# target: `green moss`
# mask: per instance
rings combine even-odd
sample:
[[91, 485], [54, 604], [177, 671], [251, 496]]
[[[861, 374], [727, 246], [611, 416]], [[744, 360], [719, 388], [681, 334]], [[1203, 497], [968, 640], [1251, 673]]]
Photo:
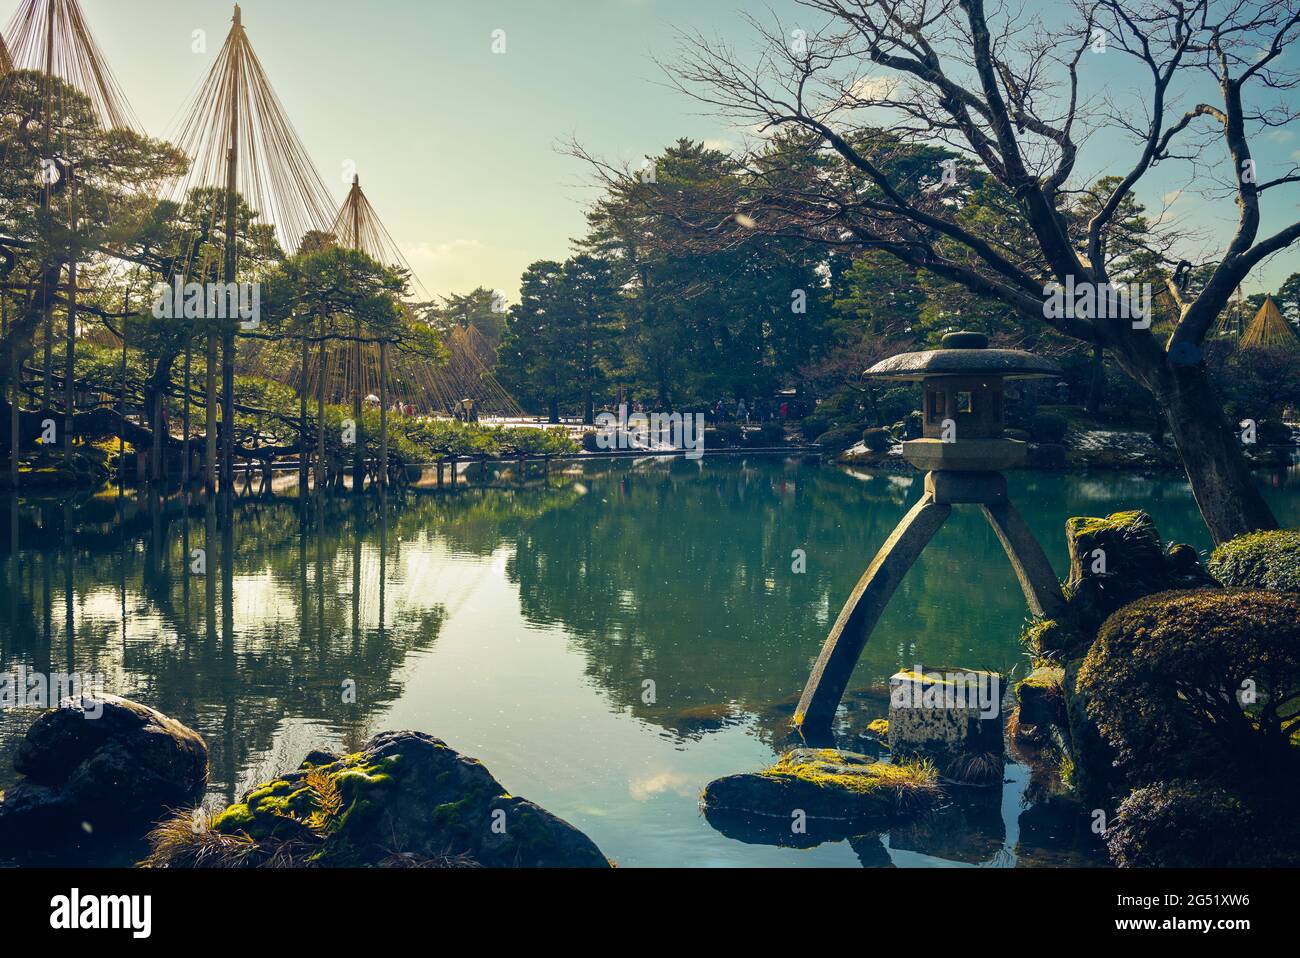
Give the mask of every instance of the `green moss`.
[[1060, 778], [1064, 787], [1072, 791], [1076, 789], [1077, 783], [1077, 776], [1075, 763], [1071, 757], [1064, 754], [1061, 758], [1059, 768]]
[[938, 779], [935, 770], [929, 763], [892, 764], [877, 762], [868, 764], [846, 763], [843, 754], [833, 749], [823, 749], [815, 751], [799, 750], [786, 754], [773, 766], [760, 772], [762, 776], [781, 779], [794, 779], [826, 789], [845, 790], [859, 794], [869, 794], [883, 788], [900, 790], [933, 788]]
[[1211, 575], [1226, 586], [1237, 586], [1285, 592], [1300, 592], [1300, 530], [1291, 529], [1256, 533], [1242, 536], [1220, 546], [1212, 555], [1208, 565]]
[[1095, 517], [1073, 517], [1067, 520], [1066, 526], [1067, 536], [1071, 538], [1090, 537], [1112, 532], [1145, 532], [1150, 523], [1149, 517], [1139, 509], [1115, 513], [1105, 518]]
[[216, 831], [228, 834], [232, 834], [250, 827], [254, 821], [254, 816], [247, 803], [238, 803], [227, 808], [214, 819], [211, 827]]
[[[308, 766], [289, 776], [262, 784], [250, 791], [244, 801], [228, 808], [213, 821], [212, 830], [228, 835], [242, 834], [260, 841], [270, 839], [284, 826], [301, 826], [318, 836], [326, 845], [347, 842], [346, 829], [370, 818], [381, 805], [374, 798], [375, 793], [394, 784], [399, 758], [394, 756], [367, 765], [358, 753], [328, 765]], [[320, 854], [334, 855], [326, 847]], [[302, 834], [302, 828], [293, 828], [295, 834]]]
[[1294, 867], [1300, 860], [1300, 837], [1289, 810], [1280, 814], [1257, 807], [1249, 796], [1211, 782], [1192, 780], [1176, 780], [1156, 783], [1134, 790], [1117, 809], [1116, 822], [1107, 832], [1106, 839], [1112, 862], [1119, 867], [1162, 868]]
[[1031, 621], [1021, 632], [1020, 641], [1033, 658], [1035, 665], [1063, 661], [1084, 653], [1090, 640], [1082, 635], [1070, 624], [1062, 620], [1041, 618]]
[[1037, 669], [1016, 685], [1017, 693], [1025, 687], [1046, 690], [1059, 687], [1063, 679], [1063, 670], [1043, 669]]
[[465, 812], [478, 804], [475, 797], [470, 794], [456, 801], [445, 803], [436, 807], [433, 811], [432, 816], [435, 822], [444, 827], [463, 831], [468, 830], [470, 826], [465, 820]]

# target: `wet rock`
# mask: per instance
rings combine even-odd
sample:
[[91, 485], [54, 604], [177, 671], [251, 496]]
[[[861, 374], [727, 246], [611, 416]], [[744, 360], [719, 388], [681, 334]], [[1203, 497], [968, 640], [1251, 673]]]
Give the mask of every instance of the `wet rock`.
[[0, 842], [33, 846], [78, 838], [87, 833], [109, 833], [152, 824], [174, 808], [194, 801], [203, 793], [207, 772], [207, 748], [200, 736], [184, 725], [148, 707], [118, 697], [109, 695], [65, 700], [58, 709], [46, 712], [35, 722], [18, 748], [13, 767], [26, 778], [0, 796]]
[[1020, 710], [1020, 724], [1041, 727], [1065, 724], [1064, 668], [1042, 665], [1015, 686]]
[[888, 725], [888, 742], [893, 757], [932, 760], [943, 777], [964, 783], [985, 784], [1001, 781], [1004, 764], [1002, 696], [1001, 676], [989, 672], [969, 670], [908, 670], [896, 674], [890, 678], [891, 692]]
[[1116, 513], [1105, 518], [1077, 517], [1067, 520], [1066, 529], [1070, 560], [1070, 575], [1066, 586], [1070, 616], [1079, 634], [1090, 637], [1107, 617], [1126, 604], [1156, 593], [1178, 589], [1217, 587], [1217, 582], [1204, 570], [1194, 549], [1172, 543], [1166, 550], [1153, 520], [1144, 512], [1135, 510]]
[[479, 761], [463, 756], [435, 737], [415, 732], [386, 732], [375, 737], [358, 753], [340, 758], [316, 752], [298, 769], [260, 786], [196, 830], [187, 816], [160, 827], [153, 835], [154, 854], [145, 863], [153, 866], [328, 867], [610, 867], [606, 858], [584, 833], [531, 802], [510, 794]]
[[708, 813], [727, 812], [779, 819], [787, 832], [798, 815], [811, 819], [834, 819], [852, 822], [856, 826], [888, 823], [916, 813], [936, 803], [940, 794], [934, 770], [917, 764], [886, 764], [856, 753], [832, 749], [798, 748], [785, 753], [776, 764], [760, 772], [731, 775], [716, 780], [707, 785], [700, 801]]
[[1066, 664], [1063, 688], [1066, 694], [1066, 712], [1069, 736], [1069, 766], [1062, 772], [1066, 785], [1087, 799], [1104, 804], [1123, 794], [1125, 786], [1123, 776], [1116, 767], [1116, 752], [1103, 738], [1089, 709], [1089, 697], [1079, 686], [1078, 677], [1085, 660], [1080, 658]]

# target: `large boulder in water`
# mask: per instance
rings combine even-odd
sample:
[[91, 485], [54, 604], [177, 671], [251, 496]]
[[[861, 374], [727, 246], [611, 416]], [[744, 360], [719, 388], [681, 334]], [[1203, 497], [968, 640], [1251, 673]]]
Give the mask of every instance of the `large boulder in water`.
[[153, 834], [154, 853], [145, 864], [163, 867], [356, 867], [360, 866], [419, 867], [610, 867], [607, 859], [584, 833], [533, 803], [509, 793], [479, 761], [463, 756], [433, 736], [414, 732], [384, 732], [367, 743], [360, 752], [343, 757], [313, 751], [298, 769], [254, 789], [209, 822], [182, 815]]
[[111, 695], [64, 700], [59, 708], [45, 713], [29, 729], [17, 752], [13, 767], [26, 778], [0, 796], [0, 843], [31, 846], [75, 838], [87, 832], [104, 834], [154, 823], [176, 807], [194, 802], [204, 791], [207, 773], [207, 747], [198, 733], [151, 708]]
[[710, 782], [700, 799], [707, 813], [725, 813], [774, 818], [789, 824], [801, 811], [806, 818], [844, 820], [859, 826], [890, 823], [934, 805], [940, 793], [934, 768], [920, 764], [886, 764], [856, 753], [832, 749], [797, 748], [784, 754], [776, 764], [760, 772], [731, 775]]

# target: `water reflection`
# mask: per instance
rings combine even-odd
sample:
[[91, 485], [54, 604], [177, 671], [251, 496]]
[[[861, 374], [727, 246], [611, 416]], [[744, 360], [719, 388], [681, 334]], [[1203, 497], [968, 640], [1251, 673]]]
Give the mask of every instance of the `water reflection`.
[[[0, 668], [105, 674], [107, 689], [157, 707], [201, 732], [211, 748], [211, 798], [229, 802], [254, 779], [296, 762], [311, 747], [353, 747], [384, 727], [428, 731], [481, 758], [512, 788], [572, 820], [624, 864], [997, 864], [1078, 861], [1088, 838], [1076, 818], [1049, 804], [1024, 806], [1025, 769], [1011, 765], [1007, 787], [962, 794], [927, 823], [882, 835], [813, 834], [799, 838], [803, 858], [792, 858], [791, 836], [768, 836], [699, 818], [694, 798], [711, 777], [759, 768], [788, 743], [792, 709], [825, 633], [871, 554], [922, 490], [918, 477], [859, 474], [802, 462], [764, 459], [577, 467], [543, 476], [479, 475], [474, 486], [373, 497], [207, 499], [112, 493], [61, 500], [7, 500]], [[1016, 637], [1026, 609], [998, 542], [977, 512], [959, 509], [903, 583], [858, 666], [839, 730], [845, 745], [865, 749], [856, 733], [887, 710], [886, 681], [900, 666], [1024, 669]], [[1062, 575], [1064, 518], [1136, 507], [1149, 509], [1166, 537], [1209, 547], [1185, 484], [1149, 478], [1022, 473], [1010, 476], [1012, 495]], [[0, 788], [8, 780], [13, 749], [33, 714], [0, 711]], [[1283, 522], [1300, 519], [1294, 483], [1265, 484]], [[795, 550], [806, 555], [806, 572], [795, 571]]]

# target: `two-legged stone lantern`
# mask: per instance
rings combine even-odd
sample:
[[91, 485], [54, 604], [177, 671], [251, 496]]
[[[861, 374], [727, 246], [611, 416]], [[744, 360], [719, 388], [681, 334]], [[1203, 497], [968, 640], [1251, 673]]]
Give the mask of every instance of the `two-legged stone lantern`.
[[882, 380], [922, 382], [924, 390], [924, 437], [903, 444], [906, 460], [927, 472], [924, 495], [893, 532], [852, 592], [828, 636], [803, 693], [793, 722], [806, 736], [825, 737], [862, 650], [902, 578], [958, 504], [979, 505], [1002, 544], [1017, 575], [1032, 613], [1053, 618], [1061, 612], [1065, 603], [1059, 582], [1043, 551], [1009, 498], [1001, 470], [1024, 463], [1027, 445], [1004, 436], [1004, 388], [1006, 380], [1059, 376], [1056, 364], [1021, 350], [989, 349], [986, 336], [976, 333], [954, 333], [945, 337], [939, 350], [899, 355], [878, 363], [865, 375]]

